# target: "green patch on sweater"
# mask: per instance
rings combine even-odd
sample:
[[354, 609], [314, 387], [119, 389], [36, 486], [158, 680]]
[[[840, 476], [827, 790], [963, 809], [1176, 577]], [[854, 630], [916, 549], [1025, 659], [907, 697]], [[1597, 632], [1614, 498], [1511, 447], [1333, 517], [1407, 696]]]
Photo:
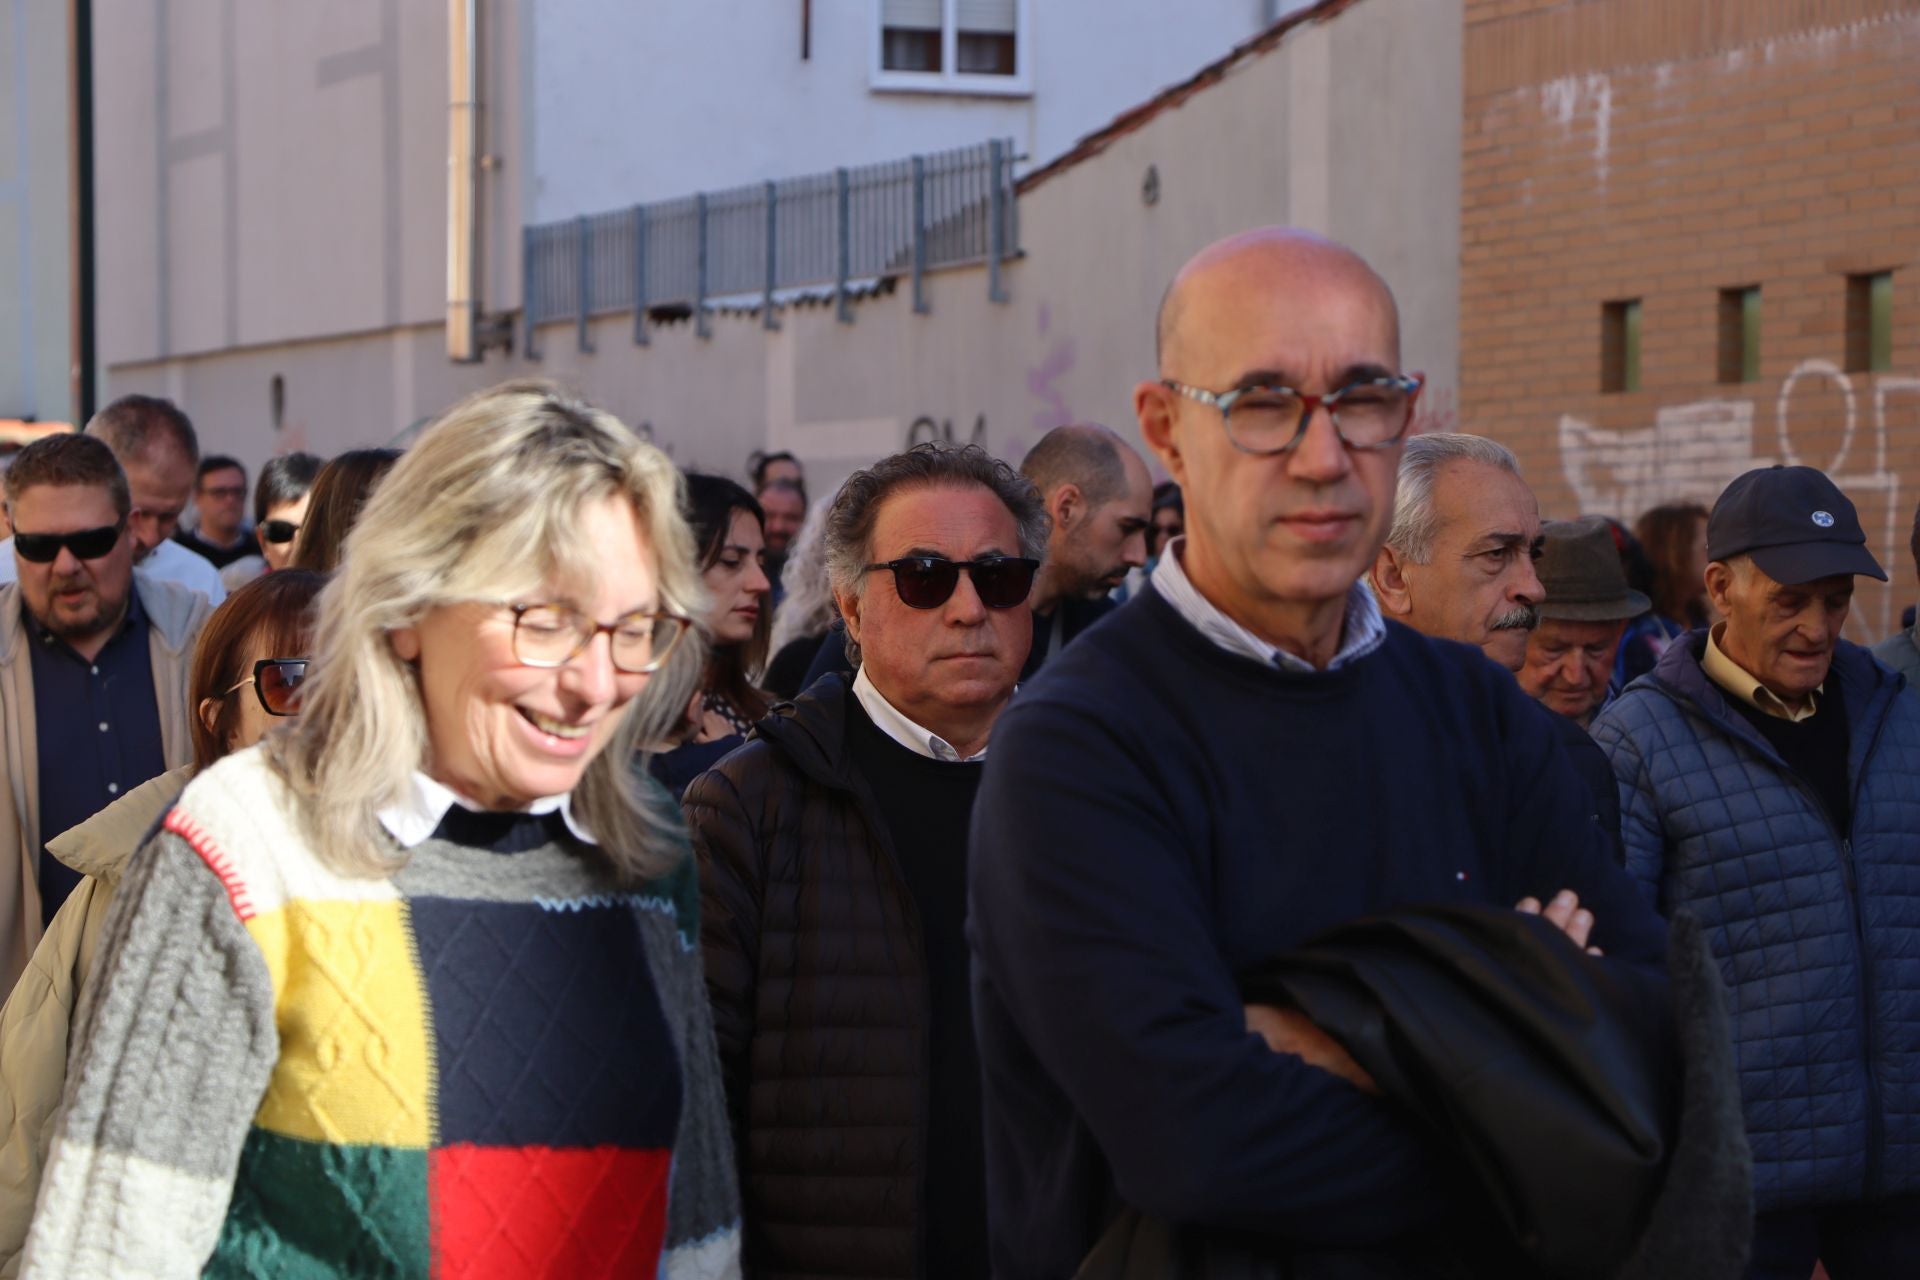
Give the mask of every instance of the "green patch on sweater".
[[286, 1137], [255, 1127], [247, 1137], [220, 1240], [203, 1275], [209, 1277], [273, 1276], [297, 1280], [339, 1277], [424, 1276], [429, 1269], [428, 1153], [422, 1150], [324, 1144]]

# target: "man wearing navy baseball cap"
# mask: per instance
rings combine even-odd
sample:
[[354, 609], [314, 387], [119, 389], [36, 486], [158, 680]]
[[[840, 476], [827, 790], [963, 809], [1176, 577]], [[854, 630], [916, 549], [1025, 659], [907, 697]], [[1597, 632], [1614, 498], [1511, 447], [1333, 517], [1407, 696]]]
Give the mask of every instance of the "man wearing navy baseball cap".
[[1711, 509], [1705, 586], [1722, 623], [1687, 635], [1594, 722], [1620, 784], [1628, 868], [1663, 912], [1688, 908], [1705, 923], [1723, 968], [1753, 1157], [1756, 1210], [1753, 1277], [1805, 1279], [1818, 1258], [1835, 1278], [1912, 1276], [1920, 1253], [1920, 888], [1920, 701], [1902, 695], [1903, 680], [1842, 636], [1857, 576], [1887, 577], [1868, 549], [1854, 505], [1824, 473], [1804, 466], [1777, 466], [1737, 476]]

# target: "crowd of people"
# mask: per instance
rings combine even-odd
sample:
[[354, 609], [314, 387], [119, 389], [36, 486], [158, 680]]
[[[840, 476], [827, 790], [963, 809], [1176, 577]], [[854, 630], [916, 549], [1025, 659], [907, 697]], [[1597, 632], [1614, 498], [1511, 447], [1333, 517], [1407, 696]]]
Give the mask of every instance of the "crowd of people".
[[1422, 379], [1403, 370], [1395, 299], [1366, 261], [1323, 237], [1266, 227], [1207, 246], [1170, 283], [1156, 322], [1157, 375], [1132, 389], [1142, 451], [1097, 424], [1053, 429], [1015, 464], [973, 446], [924, 445], [876, 461], [815, 502], [792, 453], [755, 454], [742, 478], [682, 471], [618, 420], [544, 384], [510, 383], [455, 404], [408, 449], [274, 457], [250, 483], [168, 400], [132, 395], [8, 460], [0, 567], [0, 835], [15, 858], [0, 894], [0, 1276], [431, 1274], [966, 1278], [1549, 1276], [1890, 1280], [1920, 1269], [1920, 684], [1920, 629], [1866, 649], [1842, 638], [1857, 577], [1884, 579], [1850, 499], [1817, 469], [1773, 466], [1737, 477], [1712, 503], [1548, 521], [1511, 450], [1471, 433], [1412, 434]]

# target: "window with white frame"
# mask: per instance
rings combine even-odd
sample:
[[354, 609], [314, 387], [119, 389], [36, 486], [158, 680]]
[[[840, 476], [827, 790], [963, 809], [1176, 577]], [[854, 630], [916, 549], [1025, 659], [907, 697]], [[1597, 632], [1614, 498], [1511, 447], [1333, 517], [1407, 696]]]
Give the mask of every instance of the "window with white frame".
[[1027, 0], [877, 0], [878, 40], [875, 80], [876, 87], [957, 91], [1024, 91], [1027, 56], [1024, 21]]

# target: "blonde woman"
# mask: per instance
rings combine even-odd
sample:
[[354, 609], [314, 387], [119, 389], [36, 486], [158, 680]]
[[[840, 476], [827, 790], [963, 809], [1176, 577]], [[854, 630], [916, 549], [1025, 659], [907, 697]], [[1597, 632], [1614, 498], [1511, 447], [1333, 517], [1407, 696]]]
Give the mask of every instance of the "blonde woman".
[[697, 946], [695, 879], [674, 805], [628, 767], [637, 743], [661, 739], [690, 699], [704, 656], [686, 621], [705, 606], [670, 462], [612, 418], [535, 385], [507, 385], [459, 404], [420, 438], [368, 503], [323, 600], [301, 720], [288, 732], [197, 776], [128, 871], [110, 920], [24, 1261], [24, 1276], [232, 1274], [666, 1276], [737, 1274], [738, 1226], [728, 1130]]

